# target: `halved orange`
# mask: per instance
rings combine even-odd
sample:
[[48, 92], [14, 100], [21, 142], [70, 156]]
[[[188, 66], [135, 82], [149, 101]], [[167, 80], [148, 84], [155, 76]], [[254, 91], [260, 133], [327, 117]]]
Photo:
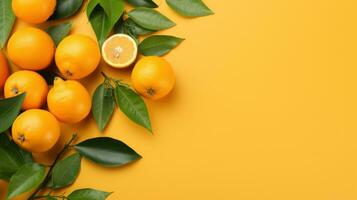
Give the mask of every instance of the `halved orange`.
[[104, 43], [102, 47], [102, 55], [105, 62], [113, 67], [118, 68], [123, 68], [127, 67], [134, 62], [137, 56], [137, 51], [138, 51], [136, 42], [129, 35], [123, 34], [115, 34], [107, 39]]

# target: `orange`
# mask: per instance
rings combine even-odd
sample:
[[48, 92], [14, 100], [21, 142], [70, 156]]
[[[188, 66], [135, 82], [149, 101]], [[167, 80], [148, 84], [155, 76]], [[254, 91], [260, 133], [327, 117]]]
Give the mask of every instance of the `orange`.
[[167, 61], [160, 57], [154, 56], [147, 56], [149, 57], [144, 57], [138, 61], [134, 68], [132, 72], [131, 78], [133, 86], [139, 94], [145, 97], [150, 99], [155, 100], [165, 97], [173, 88], [175, 84], [175, 76], [171, 66]]
[[0, 54], [0, 92], [3, 89], [5, 82], [9, 75], [9, 69], [7, 61], [5, 57], [1, 51]]
[[53, 13], [55, 9], [56, 5], [56, 0], [12, 0], [12, 8], [15, 15], [20, 19], [28, 23], [37, 24], [45, 22]]
[[137, 56], [137, 46], [135, 41], [129, 36], [125, 34], [115, 34], [109, 38], [105, 41], [102, 47], [102, 52], [103, 58], [107, 64], [111, 65], [112, 67], [119, 68], [124, 68], [132, 64], [135, 60]]
[[58, 68], [63, 75], [68, 79], [79, 79], [83, 78], [87, 76], [95, 70], [99, 64], [101, 57], [100, 51], [96, 41], [87, 36], [81, 35], [70, 35], [62, 40], [58, 46], [55, 56], [55, 60]]
[[12, 74], [7, 80], [5, 84], [4, 91], [5, 98], [9, 98], [25, 92], [26, 94], [22, 107], [25, 110], [29, 109], [40, 108], [44, 105], [48, 91], [48, 86], [45, 80], [42, 76], [35, 72], [26, 70], [21, 70], [23, 71], [18, 71]]
[[58, 140], [60, 136], [60, 127], [59, 123], [55, 117], [49, 112], [44, 110], [36, 109], [31, 109], [24, 112], [17, 117], [13, 124], [12, 129], [12, 134], [14, 142], [27, 151], [32, 152], [38, 153], [45, 152], [51, 149], [55, 145]]
[[11, 61], [18, 66], [24, 69], [35, 70], [35, 71], [43, 69], [50, 65], [53, 59], [55, 49], [55, 45], [53, 41], [49, 35], [44, 31], [40, 29], [29, 27], [18, 30], [14, 33], [9, 40], [7, 47], [8, 55]]
[[58, 120], [67, 123], [75, 123], [79, 122], [85, 118], [89, 113], [91, 109], [91, 98], [85, 87], [78, 82], [73, 80], [69, 80], [65, 81], [57, 77], [54, 82], [54, 86], [49, 92], [47, 97], [47, 101], [48, 107], [50, 112], [56, 116]]

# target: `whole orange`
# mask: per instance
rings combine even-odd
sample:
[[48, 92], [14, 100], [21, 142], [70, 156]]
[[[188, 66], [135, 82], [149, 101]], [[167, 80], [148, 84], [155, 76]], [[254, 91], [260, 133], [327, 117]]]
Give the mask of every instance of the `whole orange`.
[[38, 108], [40, 108], [44, 105], [48, 91], [48, 86], [45, 80], [42, 76], [35, 72], [26, 70], [22, 70], [14, 73], [6, 80], [4, 90], [4, 94], [6, 98], [9, 98], [25, 92], [26, 92], [25, 99], [22, 106], [23, 110]]
[[52, 114], [56, 116], [58, 120], [67, 123], [75, 123], [79, 122], [85, 118], [89, 113], [91, 109], [91, 98], [89, 94], [84, 86], [78, 82], [73, 80], [69, 80], [65, 81], [57, 77], [54, 82], [54, 86], [49, 92], [47, 98], [47, 102], [49, 110]]
[[45, 22], [53, 13], [55, 9], [56, 5], [56, 0], [12, 0], [12, 8], [15, 15], [20, 19], [28, 23], [37, 24]]
[[3, 90], [3, 89], [5, 82], [9, 75], [9, 69], [7, 61], [5, 57], [1, 51], [0, 53], [0, 91]]
[[149, 57], [144, 57], [138, 61], [134, 68], [132, 72], [131, 78], [133, 86], [137, 92], [146, 97], [150, 99], [155, 100], [165, 97], [173, 88], [175, 84], [175, 75], [171, 66], [167, 61], [160, 57], [154, 56], [147, 56]]
[[14, 142], [24, 149], [28, 151], [38, 153], [47, 151], [53, 147], [59, 139], [60, 135], [60, 127], [59, 123], [55, 117], [49, 112], [44, 110], [36, 109], [30, 109], [20, 114], [16, 119], [13, 124], [12, 129], [12, 134]]
[[29, 27], [18, 30], [14, 33], [9, 40], [7, 47], [8, 55], [11, 61], [18, 66], [24, 69], [35, 70], [35, 71], [43, 69], [50, 65], [53, 59], [54, 54], [55, 50], [55, 45], [53, 41], [49, 35], [44, 31], [40, 29]]
[[97, 44], [94, 40], [87, 36], [76, 34], [78, 35], [71, 35], [63, 39], [58, 46], [56, 51], [55, 58], [56, 64], [61, 73], [68, 79], [79, 79], [83, 78], [87, 76], [95, 70], [99, 64], [101, 57], [100, 50]]

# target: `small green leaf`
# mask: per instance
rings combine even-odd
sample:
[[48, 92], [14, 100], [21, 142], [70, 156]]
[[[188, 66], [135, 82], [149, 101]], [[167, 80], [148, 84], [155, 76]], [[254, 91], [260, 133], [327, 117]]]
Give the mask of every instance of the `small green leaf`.
[[183, 41], [183, 39], [171, 36], [163, 35], [155, 35], [147, 38], [142, 41], [139, 46], [139, 50], [143, 55], [148, 56], [161, 56], [169, 52]]
[[159, 6], [156, 3], [151, 0], [127, 0], [128, 3], [134, 6], [139, 7], [157, 8]]
[[56, 189], [65, 187], [70, 185], [75, 181], [78, 176], [80, 170], [81, 162], [81, 156], [77, 153], [75, 153], [56, 163], [56, 165], [54, 166], [48, 186], [51, 188]]
[[14, 173], [22, 166], [27, 163], [29, 163], [33, 162], [32, 158], [32, 154], [23, 150], [16, 145], [16, 144], [12, 142], [6, 134], [1, 134], [0, 137], [0, 161], [1, 159], [0, 166], [0, 179], [7, 180], [9, 180]]
[[147, 29], [142, 27], [133, 21], [132, 19], [128, 18], [116, 27], [116, 31], [117, 33], [132, 34], [136, 36], [141, 35], [147, 35], [152, 33], [155, 31]]
[[88, 188], [84, 188], [86, 189], [81, 189], [73, 191], [67, 198], [70, 200], [104, 200], [112, 193], [97, 190]]
[[174, 10], [178, 13], [184, 16], [189, 17], [197, 17], [210, 15], [215, 14], [201, 1], [203, 0], [166, 0], [167, 4]]
[[49, 18], [52, 19], [61, 19], [70, 17], [73, 15], [80, 9], [83, 2], [83, 0], [58, 0], [57, 3], [55, 11], [51, 17]]
[[143, 99], [136, 93], [131, 89], [125, 86], [121, 85], [120, 86], [119, 83], [115, 89], [115, 94], [117, 103], [120, 109], [129, 119], [145, 128], [151, 132], [152, 132], [151, 124], [147, 108]]
[[0, 49], [2, 49], [5, 45], [13, 27], [15, 20], [15, 16], [12, 10], [12, 0], [1, 0], [0, 3]]
[[6, 200], [10, 200], [15, 197], [31, 190], [37, 187], [41, 184], [45, 177], [46, 173], [45, 167], [39, 164], [35, 163], [30, 163], [23, 165], [11, 178], [9, 184], [9, 186], [7, 195]]
[[11, 98], [4, 99], [0, 99], [0, 133], [1, 133], [8, 129], [13, 123], [20, 111], [22, 106], [23, 101], [25, 97], [25, 93], [23, 93], [21, 94]]
[[104, 82], [103, 84], [99, 85], [95, 91], [93, 95], [92, 106], [92, 112], [95, 120], [100, 130], [103, 131], [110, 119], [114, 111], [115, 105], [115, 100], [113, 94], [113, 88], [104, 86], [106, 85], [105, 84]]
[[130, 11], [128, 14], [131, 19], [138, 24], [143, 27], [150, 30], [161, 30], [169, 28], [174, 26], [177, 25], [168, 18], [157, 11], [149, 8], [139, 7], [141, 8], [136, 8]]
[[68, 23], [59, 24], [59, 25], [52, 26], [46, 29], [46, 31], [51, 37], [57, 46], [62, 40], [64, 38], [68, 35], [71, 29], [72, 25], [70, 22], [66, 22]]
[[83, 156], [96, 163], [109, 167], [115, 167], [130, 163], [137, 160], [142, 157], [131, 148], [121, 141], [112, 138], [106, 137], [97, 137], [99, 138], [94, 138], [86, 140], [76, 145], [75, 144], [75, 149]]

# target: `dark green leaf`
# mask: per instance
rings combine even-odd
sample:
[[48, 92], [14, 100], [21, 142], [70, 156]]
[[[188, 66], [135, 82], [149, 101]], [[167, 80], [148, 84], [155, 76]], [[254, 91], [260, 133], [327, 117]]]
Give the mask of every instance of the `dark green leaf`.
[[110, 22], [102, 7], [98, 6], [97, 5], [90, 16], [89, 15], [89, 20], [95, 33], [100, 46], [102, 46], [110, 31]]
[[136, 36], [141, 35], [146, 35], [150, 34], [154, 32], [153, 30], [146, 29], [142, 27], [129, 18], [128, 18], [115, 28], [117, 33], [132, 34]]
[[68, 197], [69, 200], [104, 200], [112, 193], [97, 190], [88, 188], [84, 188], [86, 189], [81, 189], [73, 191]]
[[60, 43], [62, 39], [66, 37], [69, 33], [71, 29], [72, 25], [70, 22], [66, 22], [68, 23], [59, 24], [59, 25], [52, 26], [46, 29], [46, 32], [50, 35], [54, 42], [55, 42], [56, 46]]
[[161, 30], [169, 28], [174, 26], [177, 25], [168, 18], [157, 11], [149, 8], [140, 7], [140, 8], [133, 9], [133, 10], [128, 13], [129, 17], [135, 22], [141, 26], [147, 29], [154, 30]]
[[174, 10], [180, 14], [187, 17], [194, 17], [205, 16], [215, 14], [201, 1], [203, 0], [166, 0], [167, 4]]
[[81, 164], [81, 158], [79, 154], [75, 153], [56, 163], [56, 165], [54, 166], [48, 186], [51, 188], [56, 189], [65, 187], [71, 185], [76, 179], [79, 173]]
[[139, 50], [143, 55], [148, 56], [161, 56], [169, 52], [183, 41], [183, 39], [171, 36], [163, 35], [155, 35], [147, 38], [142, 41], [139, 46]]
[[21, 94], [11, 98], [4, 99], [0, 99], [0, 133], [1, 133], [8, 129], [13, 123], [20, 111], [22, 106], [23, 101], [25, 97], [25, 93], [23, 93]]
[[125, 86], [119, 85], [115, 88], [115, 94], [117, 103], [121, 111], [130, 119], [134, 122], [142, 126], [151, 132], [152, 132], [151, 124], [147, 108], [143, 99], [136, 93], [131, 89]]
[[138, 154], [131, 148], [124, 143], [118, 140], [112, 138], [106, 137], [97, 137], [99, 138], [94, 138], [86, 140], [76, 145], [75, 144], [75, 149], [83, 156], [96, 163], [109, 167], [114, 167], [123, 165], [137, 160], [142, 157]]
[[159, 6], [156, 3], [151, 0], [127, 0], [128, 3], [134, 6], [139, 7], [157, 8]]
[[80, 9], [83, 2], [83, 0], [57, 0], [57, 3], [55, 11], [51, 17], [50, 19], [58, 19], [67, 18], [73, 15]]
[[46, 173], [45, 167], [39, 164], [35, 163], [29, 163], [24, 165], [23, 165], [10, 179], [8, 191], [6, 199], [10, 200], [15, 197], [31, 190], [37, 187], [41, 184], [45, 177]]
[[92, 106], [92, 112], [95, 120], [100, 130], [103, 131], [110, 119], [114, 111], [115, 105], [115, 100], [113, 94], [113, 88], [104, 86], [106, 85], [105, 84], [104, 82], [103, 84], [99, 85], [95, 91], [93, 95]]
[[91, 15], [95, 8], [100, 2], [100, 0], [89, 0], [87, 5], [86, 12], [88, 17]]
[[4, 47], [10, 34], [15, 21], [15, 17], [13, 12], [12, 9], [12, 0], [0, 0], [0, 49]]

